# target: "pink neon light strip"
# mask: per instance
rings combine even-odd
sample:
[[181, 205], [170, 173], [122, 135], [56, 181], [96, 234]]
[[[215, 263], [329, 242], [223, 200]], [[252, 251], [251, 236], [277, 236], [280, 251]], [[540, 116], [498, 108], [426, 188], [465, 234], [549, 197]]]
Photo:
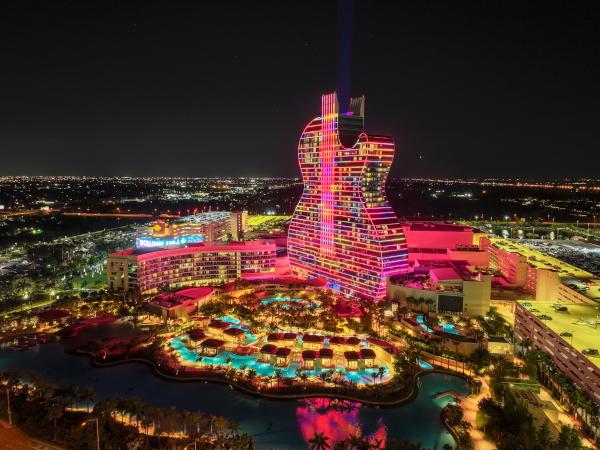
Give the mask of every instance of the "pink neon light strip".
[[335, 94], [329, 94], [322, 97], [322, 136], [323, 142], [321, 150], [322, 159], [321, 166], [322, 170], [321, 181], [321, 225], [320, 246], [321, 252], [331, 255], [334, 253], [333, 236], [333, 232], [334, 222], [333, 218], [334, 202], [334, 194], [333, 190], [334, 180], [334, 157], [335, 129], [334, 129], [336, 117], [335, 104]]

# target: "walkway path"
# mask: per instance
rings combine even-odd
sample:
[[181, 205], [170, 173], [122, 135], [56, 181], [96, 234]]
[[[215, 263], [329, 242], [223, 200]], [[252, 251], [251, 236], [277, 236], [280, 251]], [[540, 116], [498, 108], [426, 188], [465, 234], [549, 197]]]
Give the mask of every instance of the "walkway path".
[[496, 445], [492, 441], [487, 440], [483, 432], [477, 429], [476, 417], [479, 409], [478, 407], [478, 403], [482, 398], [490, 396], [489, 386], [486, 379], [478, 378], [482, 383], [479, 393], [476, 395], [472, 395], [461, 400], [461, 406], [464, 412], [464, 419], [472, 425], [472, 428], [470, 433], [473, 441], [474, 450], [492, 450], [496, 449]]
[[63, 448], [57, 445], [44, 442], [30, 437], [16, 426], [11, 426], [6, 422], [0, 419], [0, 450], [63, 450]]

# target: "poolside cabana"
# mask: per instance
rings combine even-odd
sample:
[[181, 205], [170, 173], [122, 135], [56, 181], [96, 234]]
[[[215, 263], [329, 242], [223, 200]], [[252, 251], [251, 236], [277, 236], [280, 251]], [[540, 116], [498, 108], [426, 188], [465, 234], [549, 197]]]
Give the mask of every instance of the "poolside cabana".
[[346, 370], [358, 370], [359, 368], [359, 360], [360, 356], [358, 352], [356, 351], [345, 351], [344, 354], [345, 362], [345, 366]]
[[338, 353], [338, 354], [344, 351], [346, 342], [346, 338], [338, 336], [334, 336], [329, 339], [329, 344], [330, 348], [335, 352], [333, 353]]
[[237, 346], [244, 344], [245, 340], [245, 331], [239, 328], [235, 327], [230, 327], [223, 331], [223, 334], [226, 341]]
[[209, 329], [217, 331], [221, 331], [221, 332], [230, 327], [230, 323], [219, 320], [213, 320], [208, 324]]
[[206, 338], [206, 333], [201, 329], [192, 329], [187, 333], [190, 344], [192, 347], [197, 348], [200, 343]]
[[345, 347], [348, 351], [352, 351], [356, 350], [359, 346], [361, 341], [359, 338], [355, 337], [348, 337], [350, 338], [346, 338]]
[[303, 349], [310, 349], [319, 350], [323, 345], [324, 340], [324, 336], [318, 335], [304, 334], [302, 337], [302, 345]]
[[200, 344], [200, 353], [205, 356], [215, 356], [224, 351], [225, 341], [218, 339], [209, 338], [205, 340]]
[[333, 367], [333, 357], [334, 353], [332, 349], [328, 348], [321, 348], [319, 351], [319, 359], [320, 367], [323, 368], [329, 368]]
[[265, 344], [260, 348], [261, 360], [262, 362], [271, 363], [273, 359], [273, 355], [277, 349], [277, 346], [276, 346], [272, 344]]
[[269, 342], [278, 342], [283, 340], [284, 338], [284, 334], [280, 333], [270, 333], [269, 335], [268, 333], [267, 340]]
[[303, 369], [306, 369], [311, 370], [315, 368], [315, 361], [318, 355], [316, 351], [314, 350], [306, 350], [302, 351]]
[[376, 356], [375, 352], [371, 349], [367, 348], [362, 348], [364, 349], [360, 349], [359, 353], [360, 357], [360, 363], [366, 368], [372, 368], [376, 366], [375, 363]]
[[295, 333], [288, 332], [283, 334], [283, 341], [285, 345], [290, 346], [290, 347], [295, 345], [297, 341], [297, 334]]
[[285, 367], [287, 366], [289, 361], [289, 357], [291, 353], [291, 349], [287, 348], [278, 348], [275, 352], [276, 365], [281, 367]]

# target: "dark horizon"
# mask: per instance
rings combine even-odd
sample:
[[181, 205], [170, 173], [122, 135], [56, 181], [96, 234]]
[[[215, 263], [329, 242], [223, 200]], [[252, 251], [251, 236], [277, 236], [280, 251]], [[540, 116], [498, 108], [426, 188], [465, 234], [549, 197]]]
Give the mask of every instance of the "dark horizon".
[[[4, 45], [0, 103], [0, 175], [177, 176], [188, 177], [233, 176], [299, 176], [296, 145], [302, 129], [319, 111], [321, 93], [335, 90], [338, 79], [339, 22], [337, 2], [265, 2], [163, 3], [159, 2], [87, 3], [22, 1], [0, 5], [0, 34]], [[591, 177], [597, 174], [600, 112], [597, 106], [600, 99], [600, 30], [596, 25], [600, 16], [594, 3], [537, 2], [385, 3], [354, 1], [352, 16], [351, 95], [366, 94], [366, 126], [370, 132], [392, 135], [396, 142], [396, 156], [390, 177], [481, 178], [489, 177], [553, 179]]]

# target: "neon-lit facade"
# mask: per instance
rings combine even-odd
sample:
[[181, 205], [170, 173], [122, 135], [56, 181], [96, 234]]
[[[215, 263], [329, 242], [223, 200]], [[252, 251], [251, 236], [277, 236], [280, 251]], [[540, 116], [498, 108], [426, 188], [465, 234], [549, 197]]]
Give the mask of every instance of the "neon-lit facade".
[[169, 222], [158, 220], [152, 222], [148, 225], [137, 228], [136, 244], [137, 248], [165, 247], [204, 242], [211, 242], [225, 240], [229, 238], [233, 240], [241, 240], [246, 229], [247, 211], [230, 212], [226, 211], [211, 211], [184, 217], [175, 221]]
[[368, 135], [364, 130], [364, 97], [351, 99], [349, 112], [341, 114], [338, 107], [336, 93], [322, 95], [322, 114], [310, 122], [301, 135], [298, 150], [299, 163], [303, 178], [304, 190], [290, 223], [288, 235], [288, 251], [291, 271], [294, 275], [307, 278], [318, 277], [325, 278], [331, 288], [348, 297], [376, 300], [386, 296], [386, 277], [402, 273], [407, 269], [407, 247], [401, 227], [385, 196], [385, 183], [394, 155], [394, 143], [390, 137]]
[[191, 243], [198, 243], [203, 242], [203, 235], [188, 235], [190, 236], [185, 236], [173, 238], [164, 238], [144, 237], [136, 238], [136, 248], [159, 247], [165, 247], [172, 246], [183, 245]]
[[245, 242], [197, 244], [172, 248], [134, 248], [109, 254], [107, 260], [107, 276], [109, 289], [116, 291], [136, 290], [143, 294], [154, 293], [164, 288], [176, 288], [194, 286], [217, 285], [249, 276], [268, 275], [275, 275], [276, 245], [265, 241], [243, 241]]

